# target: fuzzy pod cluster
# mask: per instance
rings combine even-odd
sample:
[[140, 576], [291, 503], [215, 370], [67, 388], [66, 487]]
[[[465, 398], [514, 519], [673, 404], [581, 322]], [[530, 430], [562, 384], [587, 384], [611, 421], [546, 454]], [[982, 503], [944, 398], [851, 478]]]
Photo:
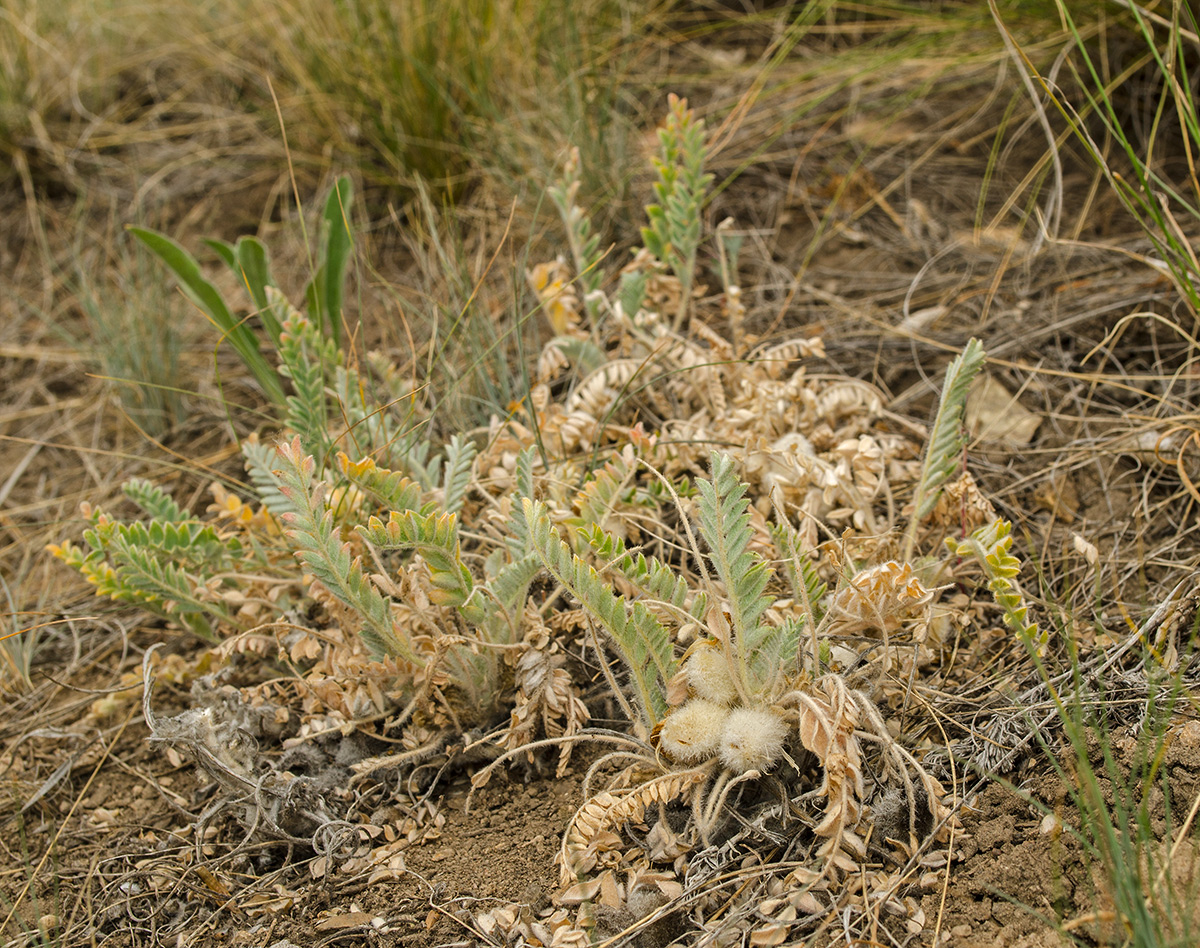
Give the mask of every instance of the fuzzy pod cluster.
[[768, 707], [738, 705], [739, 697], [725, 657], [717, 648], [702, 646], [694, 651], [683, 667], [692, 697], [669, 715], [664, 722], [659, 737], [661, 749], [675, 761], [684, 764], [698, 764], [717, 757], [729, 771], [740, 774], [751, 770], [768, 771], [780, 759], [789, 730], [787, 722], [780, 714]]

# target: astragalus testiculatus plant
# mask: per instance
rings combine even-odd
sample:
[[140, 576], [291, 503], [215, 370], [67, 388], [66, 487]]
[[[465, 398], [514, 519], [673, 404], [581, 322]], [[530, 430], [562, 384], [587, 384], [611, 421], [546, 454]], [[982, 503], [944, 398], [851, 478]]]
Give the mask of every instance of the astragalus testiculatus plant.
[[[89, 508], [88, 550], [65, 542], [54, 551], [110, 597], [141, 604], [212, 643], [205, 712], [151, 721], [157, 739], [189, 751], [229, 791], [204, 818], [228, 804], [252, 837], [314, 847], [323, 872], [370, 870], [372, 879], [397, 878], [420, 826], [386, 832], [371, 821], [384, 801], [405, 798], [430, 819], [429, 784], [468, 769], [478, 785], [511, 762], [542, 769], [546, 747], [556, 750], [559, 775], [582, 743], [612, 742], [588, 767], [583, 805], [565, 828], [559, 858], [561, 889], [541, 919], [519, 905], [480, 917], [479, 925], [517, 941], [575, 943], [625, 930], [692, 931], [701, 942], [773, 944], [818, 928], [832, 911], [863, 926], [885, 911], [915, 931], [926, 921], [905, 888], [916, 869], [944, 866], [955, 798], [923, 759], [933, 746], [912, 686], [938, 659], [945, 635], [966, 613], [938, 599], [959, 568], [941, 541], [995, 520], [963, 466], [963, 405], [984, 353], [975, 341], [949, 366], [940, 409], [927, 437], [896, 421], [873, 385], [817, 371], [824, 351], [819, 334], [761, 343], [747, 332], [732, 243], [718, 227], [721, 293], [707, 297], [695, 274], [705, 188], [703, 124], [672, 98], [642, 250], [608, 282], [586, 213], [577, 204], [579, 165], [573, 156], [553, 193], [574, 258], [539, 264], [528, 276], [551, 329], [528, 398], [483, 431], [454, 433], [438, 447], [421, 435], [433, 422], [420, 385], [405, 384], [385, 358], [350, 359], [332, 321], [297, 311], [271, 282], [261, 247], [258, 289], [276, 330], [279, 437], [243, 443], [248, 485], [215, 485], [208, 517], [195, 517], [153, 485], [132, 483], [126, 492], [150, 519], [123, 521]], [[268, 764], [221, 752], [222, 737], [237, 731], [287, 749]], [[605, 696], [625, 710], [629, 730], [589, 727], [589, 717]], [[271, 675], [249, 672], [259, 655], [276, 663]], [[599, 669], [601, 694], [589, 685], [588, 666]]]

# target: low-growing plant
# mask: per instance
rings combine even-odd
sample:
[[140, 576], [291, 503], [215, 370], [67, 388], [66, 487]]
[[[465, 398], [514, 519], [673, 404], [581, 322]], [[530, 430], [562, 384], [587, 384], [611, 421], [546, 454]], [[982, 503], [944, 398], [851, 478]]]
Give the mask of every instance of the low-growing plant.
[[[567, 507], [587, 514], [593, 524], [553, 512], [564, 505], [527, 497], [522, 501], [538, 553], [555, 579], [578, 601], [622, 663], [623, 674], [605, 671], [632, 721], [641, 750], [624, 748], [601, 760], [623, 763], [605, 791], [593, 792], [568, 826], [560, 856], [564, 899], [586, 904], [580, 924], [594, 925], [590, 896], [613, 883], [606, 855], [623, 820], [643, 821], [699, 860], [720, 848], [735, 826], [775, 841], [792, 813], [822, 803], [821, 814], [802, 819], [821, 868], [817, 876], [797, 875], [806, 895], [797, 897], [809, 914], [821, 911], [816, 892], [861, 865], [868, 839], [892, 838], [911, 853], [933, 826], [944, 826], [948, 797], [908, 748], [896, 740], [876, 702], [905, 641], [920, 649], [933, 591], [919, 577], [945, 574], [951, 564], [925, 556], [915, 565], [894, 560], [843, 558], [832, 589], [821, 579], [805, 531], [776, 502], [777, 523], [768, 528], [751, 506], [732, 457], [713, 452], [709, 460], [710, 479], [697, 479], [681, 511], [676, 535], [692, 552], [694, 567], [687, 571], [674, 550], [666, 560], [633, 548], [613, 530], [626, 530], [626, 493], [637, 480], [631, 460], [610, 462]], [[914, 549], [929, 550], [930, 537], [976, 522], [990, 510], [963, 469], [966, 444], [962, 418], [971, 380], [983, 364], [983, 348], [973, 339], [948, 369], [938, 414], [913, 484], [918, 497], [906, 537]], [[758, 551], [773, 544], [781, 569], [776, 572]], [[694, 515], [707, 552], [701, 554], [688, 522]], [[775, 798], [793, 801], [782, 813], [769, 807]], [[690, 820], [665, 814], [690, 804]], [[855, 650], [840, 644], [853, 635], [864, 643]], [[635, 881], [618, 890], [631, 899]], [[662, 457], [663, 445], [645, 444]], [[600, 311], [613, 311], [602, 297]]]
[[[365, 376], [348, 363], [332, 326], [340, 317], [339, 288], [346, 255], [337, 240], [327, 240], [323, 266], [309, 286], [310, 310], [325, 316], [318, 322], [296, 310], [270, 280], [264, 247], [247, 237], [234, 246], [215, 244], [230, 265], [240, 268], [280, 362], [270, 376], [283, 398], [279, 414], [291, 436], [276, 449], [251, 437], [241, 445], [251, 489], [249, 501], [214, 483], [213, 518], [196, 518], [153, 484], [134, 480], [125, 485], [126, 496], [140, 507], [144, 519], [123, 520], [85, 504], [84, 547], [69, 542], [51, 547], [56, 556], [83, 574], [102, 596], [141, 606], [213, 643], [281, 622], [285, 614], [315, 597], [347, 624], [341, 646], [360, 660], [392, 663], [392, 690], [409, 712], [436, 702], [463, 728], [485, 723], [498, 712], [506, 650], [520, 641], [525, 592], [538, 566], [514, 524], [487, 554], [477, 581], [461, 559], [458, 520], [474, 484], [475, 442], [456, 433], [440, 453], [423, 437], [414, 397], [397, 391], [395, 378], [382, 363]], [[422, 611], [423, 604], [457, 610], [463, 626], [443, 626]], [[531, 453], [518, 457], [516, 477], [531, 492]], [[208, 283], [197, 278], [190, 287], [220, 313]], [[348, 190], [339, 189], [326, 205], [330, 216], [348, 200]], [[179, 264], [174, 244], [151, 237], [147, 240]], [[413, 558], [391, 579], [382, 564], [399, 565], [406, 553]], [[378, 388], [384, 391], [379, 405], [369, 396]]]
[[[303, 593], [292, 556], [322, 589], [359, 621], [346, 645], [359, 638], [374, 658], [400, 661], [414, 683], [440, 662], [454, 667], [455, 680], [470, 696], [469, 703], [484, 712], [495, 707], [500, 647], [511, 644], [519, 626], [525, 592], [538, 566], [516, 535], [485, 562], [484, 579], [477, 583], [461, 559], [457, 518], [471, 480], [474, 445], [456, 436], [448, 447], [441, 486], [430, 492], [405, 474], [380, 468], [369, 458], [356, 461], [339, 452], [337, 468], [317, 477], [317, 465], [298, 436], [272, 450], [247, 442], [247, 459], [260, 485], [257, 510], [215, 484], [217, 522], [203, 522], [185, 512], [160, 489], [144, 481], [130, 481], [124, 491], [151, 519], [118, 521], [99, 510], [85, 510], [92, 524], [83, 537], [90, 550], [68, 543], [52, 547], [53, 554], [82, 573], [102, 596], [137, 604], [178, 623], [214, 645], [232, 632], [267, 626], [299, 601]], [[420, 596], [433, 605], [457, 609], [471, 633], [396, 621], [397, 602], [379, 586], [400, 592], [400, 583], [368, 575], [361, 557], [394, 550], [417, 552], [428, 587]], [[530, 454], [519, 461], [524, 478], [529, 479]], [[459, 644], [437, 644], [438, 632]], [[412, 576], [413, 588], [419, 590], [422, 580]]]
[[[746, 492], [731, 457], [714, 452], [710, 459], [711, 479], [696, 481], [697, 519], [707, 555], [693, 548], [701, 576], [716, 575], [694, 592], [669, 564], [643, 554], [632, 556], [622, 541], [594, 526], [583, 534], [607, 570], [633, 588], [631, 597], [619, 595], [561, 536], [544, 504], [527, 497], [522, 501], [535, 549], [554, 578], [575, 597], [604, 632], [627, 670], [634, 701], [626, 706], [638, 734], [667, 759], [659, 764], [648, 752], [641, 762], [654, 775], [619, 796], [604, 793], [585, 804], [567, 830], [562, 852], [563, 885], [572, 886], [597, 865], [596, 833], [629, 817], [633, 807], [692, 797], [692, 833], [709, 845], [726, 821], [734, 789], [765, 781], [785, 797], [824, 802], [823, 816], [809, 825], [822, 842], [819, 852], [832, 876], [852, 869], [867, 851], [861, 827], [868, 772], [876, 786], [901, 786], [908, 802], [905, 826], [916, 846], [920, 827], [942, 816], [942, 791], [911, 754], [893, 739], [871, 698], [822, 664], [818, 652], [810, 665], [801, 658], [801, 645], [820, 608], [827, 618], [824, 629], [852, 610], [869, 614], [880, 626], [921, 612], [931, 598], [910, 572], [897, 567], [889, 578], [908, 585], [906, 592], [888, 597], [888, 583], [848, 584], [825, 603], [825, 591], [810, 570], [800, 569], [808, 611], [794, 603], [790, 614], [768, 616], [780, 599], [766, 591], [775, 571], [750, 545], [754, 535]], [[673, 646], [684, 627], [704, 629], [680, 662]], [[807, 755], [821, 766], [823, 775], [818, 785], [806, 784]]]
[[[706, 151], [701, 128], [681, 100], [672, 100], [657, 203], [648, 212], [663, 260], [643, 251], [616, 281], [598, 279], [599, 245], [577, 200], [579, 169], [569, 162], [555, 193], [578, 273], [561, 260], [529, 275], [553, 330], [527, 397], [468, 437], [459, 430], [435, 446], [426, 433], [448, 423], [381, 357], [351, 358], [318, 315], [331, 309], [316, 296], [304, 315], [266, 278], [265, 250], [250, 242], [222, 248], [225, 261], [241, 270], [279, 363], [273, 372], [283, 436], [276, 445], [249, 438], [242, 445], [248, 485], [215, 485], [208, 517], [194, 516], [148, 483], [126, 487], [146, 516], [126, 521], [89, 507], [83, 547], [66, 542], [53, 550], [109, 597], [142, 605], [213, 643], [220, 657], [239, 651], [271, 654], [293, 674], [250, 688], [252, 703], [278, 703], [293, 747], [368, 721], [405, 749], [355, 763], [355, 777], [448, 762], [451, 735], [500, 755], [476, 780], [508, 760], [556, 744], [561, 771], [578, 741], [603, 738], [621, 746], [589, 770], [585, 802], [567, 828], [561, 854], [563, 898], [591, 903], [595, 886], [616, 885], [610, 865], [626, 821], [647, 819], [656, 840], [635, 863], [646, 870], [686, 854], [722, 865], [734, 837], [765, 845], [793, 836], [802, 850], [778, 875], [811, 918], [875, 848], [904, 861], [941, 830], [949, 797], [903, 739], [895, 738], [880, 706], [906, 700], [891, 678], [916, 672], [940, 564], [916, 556], [963, 514], [945, 495], [969, 488], [951, 480], [964, 458], [963, 403], [984, 353], [974, 341], [952, 365], [928, 450], [883, 425], [882, 395], [869, 384], [806, 373], [823, 351], [818, 337], [751, 346], [736, 297], [736, 262], [724, 258], [724, 297], [706, 322], [693, 295]], [[235, 796], [256, 780], [249, 762], [218, 753], [224, 732], [210, 717], [159, 720], [146, 712], [156, 739], [187, 745]], [[633, 734], [583, 728], [589, 714], [571, 654], [581, 631], [614, 700], [630, 718]], [[277, 773], [263, 827], [292, 844], [314, 833], [313, 821], [280, 822], [295, 785]], [[883, 493], [915, 488], [920, 496], [900, 559], [893, 505], [881, 514]], [[537, 578], [544, 568], [579, 609]], [[708, 325], [725, 318], [734, 342]], [[607, 764], [614, 768], [603, 791], [595, 784]]]

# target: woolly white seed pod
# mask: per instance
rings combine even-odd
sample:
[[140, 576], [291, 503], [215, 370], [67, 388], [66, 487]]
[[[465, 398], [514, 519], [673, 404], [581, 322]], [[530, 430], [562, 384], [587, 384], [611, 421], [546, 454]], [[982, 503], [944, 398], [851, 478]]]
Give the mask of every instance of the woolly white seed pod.
[[687, 677], [688, 684], [697, 696], [712, 702], [729, 706], [735, 704], [738, 697], [736, 687], [730, 673], [729, 664], [723, 652], [717, 647], [702, 645], [693, 651], [684, 666]]
[[711, 758], [718, 753], [724, 724], [731, 713], [727, 707], [707, 700], [694, 699], [674, 711], [665, 719], [660, 732], [660, 748], [674, 760], [681, 763], [697, 763]]
[[789, 727], [781, 716], [766, 708], [738, 708], [729, 713], [720, 737], [720, 755], [722, 763], [729, 769], [737, 773], [744, 773], [750, 770], [767, 771], [773, 766], [781, 755]]

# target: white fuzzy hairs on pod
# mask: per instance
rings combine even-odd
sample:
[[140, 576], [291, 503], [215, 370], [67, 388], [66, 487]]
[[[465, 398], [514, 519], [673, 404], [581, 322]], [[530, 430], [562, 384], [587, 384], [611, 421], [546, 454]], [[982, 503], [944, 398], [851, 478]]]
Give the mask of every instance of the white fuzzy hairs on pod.
[[754, 770], [762, 772], [768, 771], [780, 758], [789, 729], [788, 724], [781, 716], [766, 708], [737, 708], [727, 715], [719, 740], [721, 762], [730, 770], [739, 774]]
[[689, 686], [698, 697], [709, 701], [728, 706], [737, 702], [738, 694], [730, 673], [729, 663], [718, 647], [704, 645], [694, 650], [684, 666]]
[[664, 720], [660, 735], [660, 748], [673, 759], [681, 763], [696, 763], [712, 758], [718, 753], [725, 723], [731, 712], [725, 705], [697, 698], [676, 709]]

